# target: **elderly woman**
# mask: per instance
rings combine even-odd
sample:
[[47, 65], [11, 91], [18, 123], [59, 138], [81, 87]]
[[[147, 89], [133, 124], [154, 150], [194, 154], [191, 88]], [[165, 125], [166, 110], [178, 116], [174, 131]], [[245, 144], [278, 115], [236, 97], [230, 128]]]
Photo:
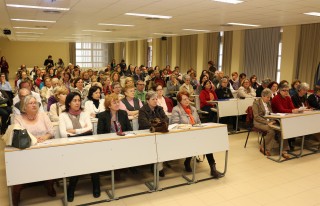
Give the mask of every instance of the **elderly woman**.
[[250, 85], [250, 81], [248, 79], [244, 79], [241, 83], [241, 85], [239, 89], [238, 90], [238, 95], [237, 93], [238, 98], [251, 98], [256, 96], [256, 92], [255, 91]]
[[54, 97], [57, 103], [51, 104], [49, 112], [50, 119], [52, 122], [56, 122], [59, 121], [59, 116], [65, 109], [65, 103], [66, 97], [69, 92], [67, 88], [63, 86], [59, 86], [54, 89]]
[[85, 102], [85, 108], [84, 106], [85, 112], [89, 113], [91, 117], [95, 118], [97, 114], [101, 113], [101, 112], [105, 111], [104, 101], [106, 100], [102, 99], [101, 98], [101, 94], [102, 90], [101, 87], [96, 86], [92, 86], [89, 90], [88, 97], [88, 101]]
[[[171, 124], [192, 124], [192, 125], [196, 124], [200, 124], [201, 122], [197, 112], [196, 108], [190, 105], [190, 102], [189, 97], [190, 97], [189, 93], [185, 91], [182, 91], [178, 93], [177, 97], [178, 105], [173, 108], [171, 120]], [[206, 154], [207, 159], [211, 170], [210, 174], [215, 178], [220, 178], [221, 174], [216, 170], [216, 166], [215, 160], [213, 156], [213, 154]], [[192, 169], [190, 165], [191, 157], [187, 158], [184, 163], [185, 169], [188, 172], [192, 172]]]
[[[21, 115], [16, 115], [14, 121], [15, 124], [19, 124], [23, 128], [27, 129], [31, 134], [37, 138], [37, 142], [43, 142], [54, 137], [54, 131], [53, 126], [48, 116], [43, 112], [39, 112], [39, 104], [36, 99], [36, 98], [31, 95], [25, 97], [21, 103], [20, 107], [21, 111]], [[24, 185], [15, 185], [12, 192], [13, 200], [13, 205], [18, 205], [20, 200], [20, 195], [22, 188], [23, 190]], [[53, 185], [53, 180], [49, 180], [44, 182], [47, 189], [47, 194], [52, 197], [56, 197], [56, 192]]]
[[50, 91], [52, 87], [51, 80], [51, 78], [49, 77], [45, 77], [44, 82], [44, 88], [43, 86], [40, 92], [40, 94], [42, 101], [43, 105], [46, 107], [48, 99], [51, 96], [50, 93], [51, 95]]
[[130, 116], [137, 116], [139, 112], [139, 110], [143, 105], [140, 99], [134, 97], [135, 91], [135, 90], [134, 86], [130, 85], [129, 85], [124, 88], [125, 97], [120, 102], [120, 108], [121, 110], [125, 110], [128, 114]]
[[[300, 84], [296, 87], [296, 89], [297, 93], [292, 96], [291, 97], [293, 103], [296, 108], [302, 107], [306, 107], [309, 108], [309, 104], [307, 100], [307, 93], [309, 89], [309, 84], [308, 84], [304, 82]], [[290, 93], [290, 90], [289, 91]]]
[[163, 88], [161, 84], [158, 84], [154, 86], [153, 89], [157, 94], [157, 105], [163, 107], [163, 111], [164, 110], [166, 114], [169, 113], [171, 113], [173, 108], [173, 103], [171, 99], [163, 96]]
[[190, 95], [194, 95], [194, 90], [192, 85], [191, 84], [191, 79], [190, 75], [186, 74], [187, 75], [183, 75], [183, 79], [184, 83], [179, 89], [179, 91], [187, 91]]
[[[151, 121], [156, 118], [158, 118], [162, 121], [169, 123], [169, 120], [164, 111], [162, 107], [157, 105], [157, 93], [153, 91], [149, 91], [146, 95], [146, 98], [147, 104], [143, 105], [143, 106], [139, 111], [138, 121], [139, 125], [139, 130], [150, 129], [151, 125]], [[165, 174], [163, 170], [162, 164], [159, 164], [159, 175], [164, 178]]]
[[[275, 130], [270, 127], [269, 125], [271, 125], [275, 123], [274, 121], [271, 121], [264, 116], [269, 114], [273, 112], [272, 111], [270, 100], [272, 93], [273, 92], [269, 89], [267, 88], [263, 90], [261, 94], [261, 98], [254, 101], [253, 106], [253, 118], [254, 116], [253, 123], [256, 128], [257, 128], [267, 132], [267, 133], [264, 139], [265, 139], [265, 144], [266, 148], [265, 152], [263, 146], [260, 146], [260, 152], [268, 156], [272, 155], [271, 154], [270, 152], [275, 141]], [[284, 141], [282, 156], [287, 159], [289, 158], [287, 151], [289, 149], [288, 142], [289, 141], [285, 140]]]
[[212, 103], [208, 103], [208, 101], [213, 101], [218, 99], [216, 94], [214, 90], [213, 91], [214, 85], [210, 82], [212, 81], [208, 80], [204, 82], [204, 86], [201, 91], [199, 96], [200, 102], [200, 109], [209, 113], [209, 120], [211, 121], [215, 121], [215, 116], [216, 116], [215, 112], [210, 109], [216, 106]]
[[[87, 113], [82, 111], [81, 104], [81, 97], [79, 93], [75, 92], [72, 92], [67, 95], [65, 103], [65, 110], [59, 117], [59, 123], [60, 136], [63, 138], [79, 136], [87, 135], [92, 134], [92, 124], [90, 120], [90, 115]], [[78, 176], [74, 176], [69, 178], [69, 183], [67, 191], [67, 196], [68, 202], [72, 202], [74, 198], [74, 193], [76, 185], [78, 181]], [[98, 173], [93, 173], [95, 174], [91, 174], [91, 178], [93, 187], [92, 193], [95, 198], [100, 197], [100, 182]]]

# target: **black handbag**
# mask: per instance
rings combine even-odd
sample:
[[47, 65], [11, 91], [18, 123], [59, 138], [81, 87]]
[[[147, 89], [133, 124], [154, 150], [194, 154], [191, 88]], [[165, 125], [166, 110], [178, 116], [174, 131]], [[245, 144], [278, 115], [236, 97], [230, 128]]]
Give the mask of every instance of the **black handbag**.
[[16, 148], [23, 149], [29, 148], [31, 145], [31, 139], [26, 129], [22, 129], [20, 130], [15, 129], [13, 132], [12, 146]]
[[151, 120], [151, 124], [150, 131], [151, 133], [158, 132], [164, 133], [169, 132], [168, 127], [169, 126], [167, 122], [164, 121], [159, 118], [154, 118], [156, 119]]

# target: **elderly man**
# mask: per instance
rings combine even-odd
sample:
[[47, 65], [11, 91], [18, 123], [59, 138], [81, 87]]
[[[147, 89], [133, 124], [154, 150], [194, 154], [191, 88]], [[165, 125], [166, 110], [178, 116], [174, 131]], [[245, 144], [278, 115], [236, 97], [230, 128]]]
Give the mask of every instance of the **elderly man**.
[[145, 86], [144, 81], [140, 80], [139, 79], [136, 83], [136, 88], [135, 92], [134, 97], [140, 99], [142, 103], [145, 103], [146, 101], [146, 91], [144, 91]]

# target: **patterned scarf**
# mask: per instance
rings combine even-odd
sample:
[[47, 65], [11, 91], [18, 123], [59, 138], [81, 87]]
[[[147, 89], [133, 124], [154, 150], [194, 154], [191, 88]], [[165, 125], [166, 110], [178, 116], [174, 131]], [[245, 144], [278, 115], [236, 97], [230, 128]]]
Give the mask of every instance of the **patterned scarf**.
[[188, 114], [190, 123], [193, 125], [195, 124], [195, 120], [192, 114], [191, 108], [189, 107], [190, 106], [186, 107], [182, 105], [183, 108], [186, 113]]

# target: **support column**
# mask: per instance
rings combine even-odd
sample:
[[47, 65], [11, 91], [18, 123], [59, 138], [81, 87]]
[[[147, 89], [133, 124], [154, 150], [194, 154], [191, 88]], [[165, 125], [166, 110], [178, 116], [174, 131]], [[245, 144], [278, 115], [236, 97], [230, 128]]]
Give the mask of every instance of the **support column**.
[[198, 34], [197, 37], [198, 37], [197, 44], [197, 67], [195, 68], [196, 70], [197, 76], [199, 76], [203, 70], [207, 68], [205, 60], [205, 50], [206, 44], [205, 46], [206, 38], [206, 34]]

